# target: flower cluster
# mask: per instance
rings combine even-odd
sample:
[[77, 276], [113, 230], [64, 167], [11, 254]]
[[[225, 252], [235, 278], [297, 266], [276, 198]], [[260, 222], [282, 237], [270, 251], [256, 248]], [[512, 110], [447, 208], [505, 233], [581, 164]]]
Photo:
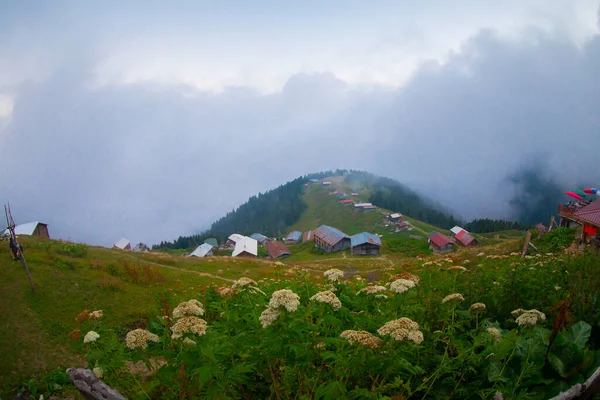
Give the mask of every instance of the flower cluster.
[[462, 294], [456, 293], [446, 296], [442, 301], [442, 303], [445, 303], [455, 301], [463, 301], [465, 300]]
[[418, 276], [408, 272], [404, 272], [397, 274], [390, 277], [389, 281], [392, 282], [399, 279], [403, 279], [411, 281], [416, 285], [418, 285], [420, 281], [420, 279]]
[[235, 289], [239, 287], [244, 287], [250, 285], [256, 286], [258, 284], [253, 280], [251, 279], [246, 277], [242, 277], [234, 282], [232, 286], [232, 289]]
[[390, 290], [397, 293], [403, 293], [416, 286], [414, 282], [412, 280], [402, 279], [398, 279], [396, 280], [390, 284]]
[[134, 349], [139, 347], [143, 349], [147, 348], [148, 344], [148, 341], [157, 342], [159, 341], [159, 337], [144, 329], [135, 329], [135, 330], [128, 332], [125, 339], [126, 345], [129, 349]]
[[463, 272], [467, 271], [467, 268], [466, 268], [462, 266], [451, 266], [453, 267], [449, 267], [448, 270], [451, 271], [455, 270]]
[[375, 294], [386, 291], [387, 289], [383, 286], [379, 286], [372, 285], [362, 288], [355, 294], [358, 295], [362, 293], [371, 294]]
[[516, 319], [517, 324], [521, 326], [526, 325], [532, 326], [537, 324], [538, 320], [539, 321], [547, 320], [545, 314], [535, 309], [529, 310], [527, 311], [521, 309], [515, 310], [511, 313], [513, 316], [520, 315]]
[[96, 311], [90, 312], [88, 316], [89, 316], [89, 319], [93, 320], [97, 320], [102, 317], [104, 316], [103, 310], [98, 310]]
[[89, 331], [84, 337], [84, 338], [83, 342], [86, 343], [93, 342], [97, 340], [100, 336], [97, 332], [93, 331]]
[[424, 338], [422, 332], [419, 331], [419, 324], [408, 318], [403, 317], [399, 319], [390, 321], [377, 331], [382, 336], [388, 335], [398, 341], [410, 340], [417, 344], [423, 343]]
[[204, 311], [202, 303], [194, 299], [185, 302], [181, 302], [173, 311], [173, 318], [176, 319], [183, 317], [187, 315], [191, 315], [202, 316], [204, 313]]
[[290, 290], [286, 289], [282, 289], [274, 292], [269, 302], [269, 307], [276, 309], [280, 307], [284, 307], [288, 312], [292, 312], [296, 311], [300, 303], [300, 297], [296, 294]]
[[279, 310], [271, 308], [272, 307], [267, 307], [261, 314], [259, 318], [259, 322], [260, 321], [263, 328], [265, 328], [271, 325], [272, 324], [279, 318], [280, 314], [281, 314]]
[[344, 277], [344, 272], [338, 269], [330, 269], [326, 271], [323, 274], [328, 280], [333, 282], [337, 282], [339, 279]]
[[324, 291], [316, 294], [310, 298], [310, 300], [329, 304], [331, 305], [334, 311], [338, 310], [343, 306], [338, 298], [333, 292], [329, 291]]
[[216, 288], [216, 292], [219, 296], [223, 297], [227, 297], [232, 296], [235, 294], [235, 290], [231, 288], [223, 286]]
[[373, 349], [379, 347], [383, 342], [382, 340], [376, 337], [370, 333], [365, 331], [346, 330], [340, 334], [340, 337], [348, 340], [349, 344], [353, 345], [356, 344]]
[[180, 318], [171, 328], [172, 333], [171, 338], [175, 340], [180, 338], [186, 333], [191, 333], [200, 336], [204, 335], [206, 332], [207, 324], [205, 320], [192, 316]]
[[475, 313], [475, 314], [484, 312], [486, 309], [486, 307], [484, 303], [475, 303], [471, 305], [468, 311], [470, 313]]
[[487, 327], [487, 331], [496, 341], [500, 341], [501, 338], [501, 334], [500, 330], [494, 327], [489, 327], [488, 329]]

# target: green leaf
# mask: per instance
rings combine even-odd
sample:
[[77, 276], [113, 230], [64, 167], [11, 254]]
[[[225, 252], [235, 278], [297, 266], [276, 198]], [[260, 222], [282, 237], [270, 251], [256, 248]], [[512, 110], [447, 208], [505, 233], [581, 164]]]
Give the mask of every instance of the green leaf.
[[584, 321], [580, 321], [574, 325], [566, 332], [565, 337], [569, 342], [576, 344], [579, 349], [582, 350], [585, 348], [585, 345], [589, 338], [591, 333], [591, 326]]
[[502, 370], [501, 362], [497, 361], [492, 363], [491, 363], [488, 370], [488, 381], [491, 382], [504, 382], [508, 381], [508, 379], [502, 376], [501, 372]]
[[553, 368], [561, 377], [565, 377], [567, 374], [566, 367], [562, 360], [554, 354], [549, 352], [548, 356], [548, 360], [550, 364]]

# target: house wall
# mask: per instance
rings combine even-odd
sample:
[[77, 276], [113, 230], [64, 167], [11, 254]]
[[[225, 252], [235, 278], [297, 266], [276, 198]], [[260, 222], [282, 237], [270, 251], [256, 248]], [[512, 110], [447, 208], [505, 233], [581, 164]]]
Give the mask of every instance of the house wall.
[[454, 247], [451, 243], [447, 245], [442, 247], [438, 247], [438, 246], [432, 243], [431, 242], [429, 247], [434, 253], [439, 254], [443, 254], [447, 253], [452, 252], [454, 251]]
[[38, 224], [33, 234], [33, 236], [37, 236], [42, 237], [49, 238], [49, 234], [48, 230], [47, 225], [43, 224]]
[[352, 254], [355, 255], [379, 255], [380, 247], [372, 244], [366, 243], [361, 245], [355, 246], [352, 249]]
[[351, 243], [350, 239], [347, 239], [345, 238], [341, 240], [332, 247], [332, 252], [342, 251], [351, 247]]
[[237, 255], [236, 257], [249, 258], [256, 258], [256, 256], [252, 254], [245, 251]]

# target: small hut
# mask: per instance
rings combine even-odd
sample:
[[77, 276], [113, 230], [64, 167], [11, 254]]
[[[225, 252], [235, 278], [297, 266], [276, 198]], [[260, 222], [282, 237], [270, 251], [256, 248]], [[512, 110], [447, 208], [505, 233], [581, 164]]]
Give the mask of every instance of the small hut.
[[379, 255], [381, 245], [382, 245], [380, 237], [376, 235], [366, 232], [362, 232], [351, 237], [351, 255]]
[[429, 237], [429, 247], [434, 253], [441, 254], [452, 252], [454, 251], [454, 245], [450, 239], [446, 236], [436, 232]]

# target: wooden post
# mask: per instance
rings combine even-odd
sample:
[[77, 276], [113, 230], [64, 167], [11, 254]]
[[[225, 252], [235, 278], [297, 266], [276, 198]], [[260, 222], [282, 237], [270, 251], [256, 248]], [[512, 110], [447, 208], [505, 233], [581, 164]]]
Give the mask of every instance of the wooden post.
[[524, 258], [528, 251], [529, 246], [531, 239], [531, 232], [529, 231], [527, 231], [525, 239], [525, 243], [523, 249], [521, 257]]
[[32, 292], [36, 293], [35, 292], [34, 285], [29, 271], [28, 266], [23, 253], [21, 250], [21, 246], [18, 242], [17, 237], [15, 233], [15, 226], [10, 209], [10, 204], [8, 204], [8, 208], [5, 204], [5, 212], [7, 223], [11, 238], [15, 245], [17, 250], [17, 256], [21, 261], [24, 268], [26, 272]]
[[557, 224], [555, 223], [555, 219], [554, 215], [552, 215], [550, 221], [548, 231], [549, 233], [552, 230], [553, 226], [553, 225]]

